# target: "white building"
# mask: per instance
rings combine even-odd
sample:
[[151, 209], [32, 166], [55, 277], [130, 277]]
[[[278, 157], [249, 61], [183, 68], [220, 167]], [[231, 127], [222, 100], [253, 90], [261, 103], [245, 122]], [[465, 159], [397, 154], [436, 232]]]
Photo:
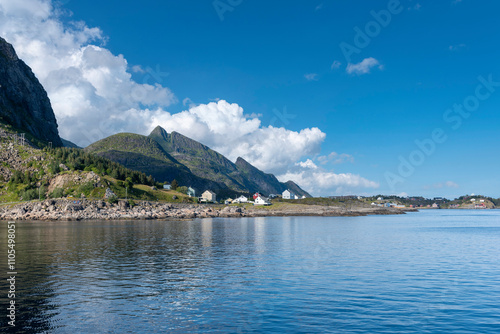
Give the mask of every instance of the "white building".
[[248, 198], [244, 196], [241, 196], [239, 197], [232, 201], [234, 202], [231, 203], [246, 203], [248, 202]]
[[287, 189], [288, 190], [285, 190], [282, 194], [282, 198], [285, 199], [295, 199], [296, 195], [294, 193]]
[[271, 205], [271, 203], [267, 198], [260, 196], [258, 196], [255, 200], [254, 205], [262, 205], [264, 206]]
[[163, 185], [163, 189], [167, 190], [171, 190], [171, 185], [165, 185], [167, 184]]

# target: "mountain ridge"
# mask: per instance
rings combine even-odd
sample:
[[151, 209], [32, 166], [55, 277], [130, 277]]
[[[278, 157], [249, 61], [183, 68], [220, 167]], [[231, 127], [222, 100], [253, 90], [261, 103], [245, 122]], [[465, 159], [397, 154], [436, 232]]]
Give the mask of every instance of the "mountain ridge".
[[[242, 158], [238, 158], [235, 164], [221, 154], [194, 140], [175, 131], [169, 133], [158, 125], [148, 136], [126, 133], [116, 134], [96, 142], [85, 148], [86, 152], [96, 154], [122, 164], [128, 168], [144, 172], [151, 175], [160, 182], [172, 182], [174, 178], [182, 185], [194, 187], [200, 193], [209, 188], [219, 194], [229, 195], [254, 193], [258, 191], [267, 194], [280, 194], [288, 188], [287, 184], [279, 182], [274, 175], [262, 172]], [[311, 197], [308, 193], [302, 190], [299, 186], [295, 185], [293, 190], [297, 195]]]

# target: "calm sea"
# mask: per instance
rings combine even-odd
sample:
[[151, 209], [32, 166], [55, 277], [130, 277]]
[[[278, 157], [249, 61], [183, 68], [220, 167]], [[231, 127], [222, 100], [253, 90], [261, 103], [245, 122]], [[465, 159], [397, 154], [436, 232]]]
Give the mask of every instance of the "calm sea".
[[[500, 211], [465, 211], [435, 210], [398, 216], [213, 219], [185, 221], [16, 222], [16, 312], [16, 332], [37, 333], [373, 333], [500, 333]], [[7, 222], [1, 222], [2, 281], [0, 287], [2, 331], [7, 332], [7, 266]]]

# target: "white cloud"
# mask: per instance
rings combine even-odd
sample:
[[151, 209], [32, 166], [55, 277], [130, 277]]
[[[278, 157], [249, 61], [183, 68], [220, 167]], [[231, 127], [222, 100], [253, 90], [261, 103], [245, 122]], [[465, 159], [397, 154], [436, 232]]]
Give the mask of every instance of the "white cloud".
[[306, 159], [308, 160], [297, 163], [293, 167], [288, 168], [287, 172], [277, 175], [278, 179], [283, 182], [290, 180], [294, 181], [302, 187], [310, 192], [313, 196], [358, 194], [362, 193], [368, 189], [374, 189], [379, 188], [380, 184], [362, 177], [362, 176], [350, 173], [335, 173], [334, 171], [319, 167], [310, 159]]
[[304, 75], [304, 77], [307, 79], [305, 80], [312, 81], [316, 81], [318, 80], [317, 75], [318, 77], [317, 73], [309, 73]]
[[47, 91], [57, 118], [61, 136], [84, 146], [94, 141], [115, 133], [125, 131], [143, 133], [150, 128], [152, 117], [164, 113], [162, 109], [177, 101], [174, 95], [169, 89], [153, 82], [163, 73], [153, 72], [150, 68], [145, 71], [139, 66], [132, 66], [131, 71], [144, 74], [141, 84], [133, 80], [126, 60], [122, 55], [115, 55], [103, 47], [105, 39], [100, 29], [87, 27], [83, 22], [62, 23], [59, 12], [48, 0], [0, 0], [0, 35], [13, 44], [19, 57], [30, 66]]
[[317, 166], [312, 160], [308, 159], [304, 162], [299, 162], [294, 165], [304, 168], [315, 169], [319, 168]]
[[347, 173], [336, 174], [335, 172], [312, 169], [307, 170], [288, 172], [278, 176], [278, 179], [283, 182], [291, 180], [300, 185], [303, 189], [307, 189], [313, 196], [322, 195], [331, 195], [336, 194], [343, 195], [356, 193], [363, 189], [370, 188], [375, 189], [379, 187], [379, 183], [366, 179], [358, 175]]
[[372, 57], [368, 58], [365, 58], [362, 62], [355, 64], [350, 63], [347, 65], [346, 72], [350, 74], [355, 74], [359, 75], [366, 74], [370, 73], [371, 69], [375, 67], [378, 67], [382, 71], [383, 67], [378, 60]]

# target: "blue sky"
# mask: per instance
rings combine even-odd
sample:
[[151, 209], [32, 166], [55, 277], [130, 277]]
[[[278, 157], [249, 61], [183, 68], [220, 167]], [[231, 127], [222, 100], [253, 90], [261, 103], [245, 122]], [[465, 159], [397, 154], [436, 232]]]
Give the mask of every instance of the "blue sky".
[[[293, 151], [288, 153], [295, 158], [267, 165], [256, 151], [267, 148], [260, 144], [245, 151], [241, 146], [227, 148], [231, 144], [203, 135], [195, 138], [219, 150], [233, 159], [238, 152], [261, 168], [306, 184], [315, 195], [346, 194], [399, 194], [452, 197], [472, 193], [500, 197], [498, 139], [500, 86], [484, 87], [479, 91], [489, 93], [459, 126], [444, 117], [454, 104], [473, 103], [480, 76], [485, 80], [500, 82], [498, 37], [500, 28], [497, 23], [500, 3], [492, 1], [451, 0], [435, 1], [273, 1], [150, 1], [67, 1], [49, 8], [49, 17], [74, 33], [82, 28], [75, 21], [84, 22], [86, 27], [99, 29], [100, 33], [77, 46], [93, 44], [125, 59], [133, 81], [140, 84], [158, 85], [168, 90], [158, 104], [171, 115], [179, 114], [194, 106], [199, 106], [199, 113], [209, 113], [211, 102], [223, 100], [242, 108], [246, 116], [260, 120], [260, 129], [248, 134], [272, 140], [276, 136], [266, 127], [283, 128], [299, 138], [302, 130], [318, 128], [323, 134], [309, 137], [302, 156]], [[446, 140], [435, 143], [431, 153], [422, 155], [415, 141], [430, 140], [435, 129], [441, 129]], [[356, 44], [356, 27], [366, 33], [367, 25], [375, 29], [366, 45]], [[50, 86], [53, 75], [47, 74], [48, 95], [55, 101], [63, 94]], [[384, 26], [376, 22], [373, 13], [390, 13], [390, 22]], [[348, 44], [359, 49], [346, 59], [341, 46]], [[410, 162], [411, 172], [401, 173], [401, 159]], [[14, 47], [24, 49], [22, 42], [13, 37]], [[169, 118], [164, 120], [171, 131], [176, 123]], [[291, 138], [286, 146], [304, 143]], [[26, 45], [26, 59], [34, 58]], [[61, 111], [60, 129], [66, 114]], [[63, 103], [56, 103], [57, 108], [64, 109]], [[143, 99], [136, 109], [146, 104]]]

